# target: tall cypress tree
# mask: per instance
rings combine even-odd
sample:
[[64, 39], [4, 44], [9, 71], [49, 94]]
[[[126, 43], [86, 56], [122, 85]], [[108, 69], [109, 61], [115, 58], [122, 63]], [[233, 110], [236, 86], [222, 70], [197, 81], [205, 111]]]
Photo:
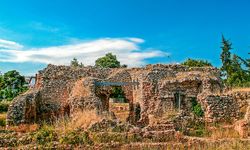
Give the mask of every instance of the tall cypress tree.
[[231, 75], [232, 73], [232, 64], [231, 66], [232, 62], [230, 49], [231, 51], [232, 47], [232, 43], [228, 40], [227, 41], [223, 35], [222, 36], [222, 47], [221, 45], [222, 51], [220, 56], [222, 63], [221, 71], [223, 72], [223, 75], [227, 77]]

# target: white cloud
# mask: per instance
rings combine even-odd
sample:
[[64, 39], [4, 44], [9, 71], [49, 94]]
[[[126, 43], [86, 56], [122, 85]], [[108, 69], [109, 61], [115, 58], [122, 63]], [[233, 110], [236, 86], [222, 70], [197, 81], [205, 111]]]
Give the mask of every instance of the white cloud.
[[144, 40], [140, 38], [136, 38], [130, 37], [131, 38], [126, 38], [129, 40], [136, 43], [141, 43], [146, 42]]
[[[150, 58], [159, 57], [163, 57], [169, 54], [159, 50], [141, 50], [138, 44], [144, 42], [144, 39], [134, 38], [103, 38], [98, 40], [87, 41], [66, 45], [60, 46], [56, 46], [44, 48], [36, 48], [23, 50], [17, 49], [0, 49], [0, 62], [17, 62], [15, 63], [24, 62], [32, 62], [49, 64], [66, 65], [75, 57], [86, 65], [93, 65], [96, 59], [103, 56], [107, 53], [110, 52], [116, 55], [118, 59], [122, 64], [126, 64], [130, 66], [137, 66], [145, 64], [145, 59]], [[15, 43], [16, 44], [21, 46], [18, 47], [23, 47], [19, 44]]]
[[0, 39], [0, 49], [4, 49], [2, 48], [7, 49], [19, 49], [23, 48], [23, 46], [15, 42], [6, 40]]

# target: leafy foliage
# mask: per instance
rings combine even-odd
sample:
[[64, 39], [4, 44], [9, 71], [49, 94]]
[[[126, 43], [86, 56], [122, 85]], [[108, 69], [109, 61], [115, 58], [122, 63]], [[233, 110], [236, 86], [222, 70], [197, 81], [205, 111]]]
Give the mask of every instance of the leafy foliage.
[[182, 65], [190, 67], [210, 67], [213, 65], [206, 60], [197, 60], [188, 58], [187, 60], [182, 63]]
[[7, 72], [3, 75], [0, 76], [0, 100], [4, 99], [11, 100], [18, 95], [23, 92], [27, 90], [27, 86], [24, 85], [26, 84], [24, 76], [21, 76], [16, 70], [12, 70]]
[[112, 98], [124, 98], [124, 94], [125, 96], [124, 92], [121, 87], [117, 86], [118, 87], [113, 87], [112, 90], [112, 92], [110, 96]]
[[201, 107], [201, 105], [197, 102], [196, 98], [193, 98], [191, 102], [192, 104], [192, 112], [198, 117], [203, 117], [204, 116], [204, 112]]
[[[96, 67], [107, 68], [117, 68], [121, 67], [120, 62], [117, 60], [116, 55], [111, 54], [113, 53], [108, 53], [103, 57], [99, 58], [95, 61], [95, 65]], [[125, 65], [124, 67], [126, 67]]]

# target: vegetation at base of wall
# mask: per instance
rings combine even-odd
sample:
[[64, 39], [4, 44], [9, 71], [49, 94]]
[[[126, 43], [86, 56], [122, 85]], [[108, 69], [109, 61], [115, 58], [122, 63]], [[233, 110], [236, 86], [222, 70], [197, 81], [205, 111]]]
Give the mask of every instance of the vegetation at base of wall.
[[209, 133], [205, 124], [204, 120], [195, 118], [193, 119], [187, 122], [189, 123], [187, 124], [184, 129], [183, 127], [181, 131], [185, 134], [183, 135], [185, 135], [197, 137], [208, 137], [209, 135]]
[[57, 138], [57, 133], [56, 133], [54, 128], [52, 127], [54, 126], [44, 125], [39, 129], [39, 130], [34, 133], [32, 137], [33, 137], [33, 140], [37, 143], [43, 145], [51, 143], [51, 142], [56, 140]]
[[230, 128], [221, 126], [219, 127], [218, 127], [209, 131], [210, 132], [210, 136], [212, 139], [216, 139], [231, 138], [240, 138], [240, 137], [239, 133], [235, 130], [233, 129], [235, 128]]
[[90, 139], [89, 134], [88, 132], [82, 130], [82, 129], [79, 129], [71, 131], [66, 134], [61, 136], [59, 140], [61, 142], [59, 143], [65, 144], [80, 145], [80, 144], [89, 145], [93, 145], [93, 141]]

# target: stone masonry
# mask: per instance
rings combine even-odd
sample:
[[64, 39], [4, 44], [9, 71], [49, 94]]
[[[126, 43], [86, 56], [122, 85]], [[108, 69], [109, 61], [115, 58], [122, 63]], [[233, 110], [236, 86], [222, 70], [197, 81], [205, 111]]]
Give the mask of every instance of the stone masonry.
[[[231, 95], [225, 95], [222, 93], [224, 88], [220, 77], [220, 73], [218, 69], [210, 67], [202, 68], [191, 68], [179, 65], [164, 65], [158, 64], [156, 65], [151, 65], [141, 68], [100, 68], [92, 67], [74, 68], [67, 66], [60, 66], [50, 65], [46, 68], [37, 74], [35, 87], [15, 99], [9, 109], [7, 119], [7, 124], [15, 124], [37, 122], [45, 120], [52, 120], [60, 116], [67, 115], [72, 116], [75, 112], [87, 109], [95, 109], [98, 114], [109, 110], [109, 97], [112, 90], [112, 86], [97, 86], [97, 83], [106, 82], [111, 82], [128, 83], [137, 82], [138, 85], [127, 84], [121, 86], [129, 103], [129, 116], [127, 120], [134, 124], [148, 124], [148, 115], [155, 115], [159, 116], [171, 109], [190, 111], [192, 99], [197, 99], [205, 112], [205, 117], [207, 122], [220, 121], [227, 118], [233, 119], [237, 119], [244, 115], [245, 111], [240, 110], [248, 104], [244, 102], [238, 104], [235, 97]], [[140, 106], [139, 121], [135, 115], [135, 106]]]

